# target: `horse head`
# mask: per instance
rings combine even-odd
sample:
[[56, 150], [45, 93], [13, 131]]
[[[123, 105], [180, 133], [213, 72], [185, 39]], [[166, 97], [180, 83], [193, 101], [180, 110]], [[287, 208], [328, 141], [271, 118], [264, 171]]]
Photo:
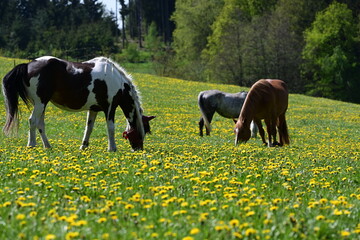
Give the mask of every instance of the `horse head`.
[[143, 139], [138, 131], [134, 128], [129, 128], [131, 129], [123, 132], [123, 136], [124, 138], [129, 140], [131, 146], [134, 151], [138, 150], [142, 150], [143, 148]]
[[[134, 128], [129, 128], [131, 129], [123, 132], [123, 136], [124, 138], [129, 140], [131, 146], [134, 151], [143, 149], [143, 146], [144, 138], [143, 138], [138, 130]], [[147, 133], [151, 133], [149, 121], [156, 117], [154, 116], [142, 116], [142, 120], [145, 134]]]
[[250, 139], [251, 135], [251, 131], [249, 126], [245, 124], [245, 119], [239, 119], [236, 124], [235, 127], [234, 131], [235, 133], [235, 145], [237, 145], [240, 141], [240, 143], [244, 143], [248, 141]]

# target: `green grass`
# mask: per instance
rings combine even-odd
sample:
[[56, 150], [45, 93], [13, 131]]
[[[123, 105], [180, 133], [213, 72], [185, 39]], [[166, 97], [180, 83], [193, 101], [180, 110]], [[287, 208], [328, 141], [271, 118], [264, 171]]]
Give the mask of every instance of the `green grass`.
[[[60, 110], [50, 105], [46, 112], [47, 133], [53, 148], [45, 151], [41, 145], [34, 148], [26, 148], [29, 111], [22, 105], [21, 121], [18, 136], [9, 139], [0, 134], [0, 239], [244, 239], [360, 239], [360, 176], [359, 167], [360, 105], [292, 94], [287, 115], [291, 145], [284, 147], [268, 148], [262, 145], [260, 139], [252, 139], [247, 143], [234, 147], [233, 121], [214, 115], [212, 136], [198, 137], [199, 111], [197, 105], [197, 96], [200, 91], [210, 89], [234, 92], [247, 89], [234, 86], [193, 82], [134, 73], [133, 77], [141, 93], [145, 114], [158, 116], [151, 122], [153, 134], [146, 137], [144, 151], [132, 153], [128, 142], [120, 136], [126, 124], [120, 108], [117, 113], [117, 153], [108, 153], [105, 123], [100, 113], [92, 135], [89, 150], [79, 151], [87, 113], [71, 113]], [[0, 77], [4, 76], [13, 66], [13, 59], [0, 58]], [[2, 95], [0, 101], [0, 126], [6, 121]]]

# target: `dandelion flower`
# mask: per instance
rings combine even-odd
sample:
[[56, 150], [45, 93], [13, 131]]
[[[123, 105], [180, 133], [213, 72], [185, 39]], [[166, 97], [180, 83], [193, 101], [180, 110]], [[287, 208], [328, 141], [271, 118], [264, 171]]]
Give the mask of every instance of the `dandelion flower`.
[[194, 238], [189, 236], [185, 236], [187, 237], [182, 238], [182, 240], [194, 240]]
[[70, 232], [66, 234], [65, 239], [68, 240], [73, 239], [79, 237], [80, 233], [79, 235], [79, 232]]
[[248, 228], [245, 232], [245, 235], [248, 236], [258, 233], [257, 232], [256, 230], [252, 228]]
[[229, 223], [232, 227], [236, 227], [239, 226], [239, 222], [240, 223], [238, 219], [233, 219], [232, 220], [231, 219]]
[[317, 221], [318, 219], [318, 221], [326, 219], [326, 217], [322, 215], [318, 215], [316, 218]]
[[107, 219], [103, 217], [101, 218], [100, 218], [96, 221], [99, 223], [103, 223], [107, 221]]
[[25, 219], [26, 216], [23, 214], [18, 214], [16, 217], [17, 220], [21, 220]]
[[351, 233], [348, 231], [345, 230], [341, 231], [340, 235], [343, 237], [347, 237], [350, 236]]
[[191, 228], [190, 234], [193, 235], [197, 234], [201, 231], [197, 228], [193, 228], [192, 230]]
[[53, 234], [49, 234], [45, 236], [45, 240], [52, 240], [56, 239], [56, 236]]

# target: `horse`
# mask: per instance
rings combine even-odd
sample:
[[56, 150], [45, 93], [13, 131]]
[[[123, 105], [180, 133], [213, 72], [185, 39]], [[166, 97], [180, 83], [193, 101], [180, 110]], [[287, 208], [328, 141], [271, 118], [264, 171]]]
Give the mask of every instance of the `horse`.
[[[200, 117], [199, 124], [200, 136], [203, 136], [203, 128], [205, 124], [206, 135], [210, 135], [211, 129], [211, 122], [215, 112], [224, 117], [233, 119], [235, 123], [238, 116], [243, 105], [245, 99], [247, 95], [247, 92], [243, 91], [236, 93], [230, 93], [222, 92], [218, 90], [207, 90], [199, 93], [198, 98], [198, 105], [200, 109], [202, 116]], [[251, 125], [252, 137], [256, 137], [257, 132], [258, 130], [256, 125], [252, 121]]]
[[[250, 136], [250, 131], [249, 127], [252, 120], [258, 126], [260, 135], [264, 144], [268, 145], [269, 148], [277, 145], [282, 146], [290, 143], [287, 125], [285, 116], [288, 106], [288, 89], [286, 84], [284, 81], [275, 79], [261, 79], [252, 86], [245, 101], [234, 130], [236, 135], [235, 140], [235, 146], [240, 142], [245, 142], [249, 140]], [[264, 133], [261, 122], [263, 118], [267, 127], [268, 139], [268, 143], [266, 143]], [[280, 142], [275, 141], [277, 133], [276, 128], [278, 129]]]
[[100, 110], [105, 113], [108, 137], [108, 151], [113, 152], [117, 150], [114, 137], [115, 129], [115, 110], [119, 105], [127, 120], [127, 126], [123, 134], [124, 138], [128, 139], [133, 150], [142, 150], [145, 134], [151, 132], [149, 121], [156, 116], [144, 116], [137, 90], [130, 76], [116, 63], [105, 57], [99, 57], [83, 62], [71, 62], [50, 56], [44, 56], [27, 63], [16, 65], [3, 79], [3, 93], [5, 101], [6, 115], [6, 121], [2, 131], [8, 136], [18, 128], [19, 95], [28, 107], [34, 106], [29, 121], [29, 130], [27, 146], [32, 147], [36, 146], [36, 128], [39, 131], [44, 148], [52, 148], [45, 133], [45, 109], [48, 103], [52, 102], [55, 106], [64, 110], [77, 112], [87, 110], [87, 121], [82, 142], [80, 149], [88, 148], [90, 135], [93, 129], [97, 114]]

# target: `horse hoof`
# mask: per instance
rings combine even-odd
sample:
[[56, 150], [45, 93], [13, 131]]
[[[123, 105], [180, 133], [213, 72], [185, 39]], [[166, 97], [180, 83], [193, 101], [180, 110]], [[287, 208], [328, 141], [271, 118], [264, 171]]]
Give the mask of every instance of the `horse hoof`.
[[84, 150], [89, 146], [83, 145], [81, 145], [80, 148], [80, 150]]

